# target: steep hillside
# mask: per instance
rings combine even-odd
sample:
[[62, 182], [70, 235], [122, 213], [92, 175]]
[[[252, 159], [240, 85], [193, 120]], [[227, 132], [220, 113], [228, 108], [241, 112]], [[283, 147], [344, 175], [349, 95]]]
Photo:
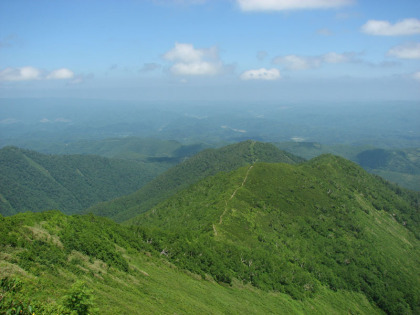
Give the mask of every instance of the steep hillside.
[[354, 163], [332, 155], [325, 155], [299, 165], [257, 163], [229, 173], [222, 173], [202, 181], [179, 193], [133, 220], [146, 231], [145, 239], [149, 239], [152, 245], [168, 257], [174, 264], [200, 274], [210, 274], [220, 282], [230, 283], [237, 279], [263, 290], [287, 293], [296, 299], [316, 298], [321, 287], [363, 294], [385, 312], [392, 314], [414, 314], [419, 312], [420, 281], [419, 194], [401, 189], [367, 173]]
[[370, 303], [362, 294], [341, 290], [332, 290], [319, 285], [316, 297], [302, 300], [292, 299], [289, 295], [278, 292], [267, 292], [235, 280], [229, 286], [217, 283], [209, 274], [203, 279], [170, 263], [167, 257], [154, 249], [149, 238], [145, 239], [142, 230], [123, 227], [107, 219], [90, 216], [67, 216], [55, 211], [40, 213], [27, 213], [5, 218], [0, 217], [0, 314], [69, 314], [72, 310], [82, 314], [92, 313], [103, 314], [259, 314], [306, 314], [310, 313], [333, 314], [353, 313], [360, 314], [381, 314], [380, 310]]
[[121, 222], [148, 210], [159, 202], [174, 194], [178, 191], [208, 176], [221, 172], [231, 171], [237, 168], [257, 161], [295, 163], [304, 161], [303, 159], [279, 150], [274, 146], [270, 144], [251, 141], [247, 141], [216, 149], [207, 149], [188, 159], [164, 173], [131, 195], [122, 197], [105, 203], [101, 203], [90, 208], [87, 211], [95, 214], [112, 218], [117, 221]]
[[13, 147], [7, 147], [0, 150], [0, 213], [5, 216], [25, 211], [40, 211], [48, 209], [59, 209], [66, 213], [76, 213], [100, 201], [108, 200], [135, 191], [163, 171], [159, 165], [105, 158], [96, 156], [68, 155], [63, 156], [55, 155], [45, 155], [32, 151], [20, 149]]

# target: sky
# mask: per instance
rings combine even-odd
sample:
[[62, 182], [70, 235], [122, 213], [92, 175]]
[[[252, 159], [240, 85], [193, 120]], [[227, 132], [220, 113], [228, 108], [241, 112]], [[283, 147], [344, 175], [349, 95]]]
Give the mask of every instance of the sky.
[[68, 0], [0, 0], [0, 98], [33, 97], [56, 97], [177, 101], [346, 101], [371, 101], [420, 100], [420, 1], [415, 0]]

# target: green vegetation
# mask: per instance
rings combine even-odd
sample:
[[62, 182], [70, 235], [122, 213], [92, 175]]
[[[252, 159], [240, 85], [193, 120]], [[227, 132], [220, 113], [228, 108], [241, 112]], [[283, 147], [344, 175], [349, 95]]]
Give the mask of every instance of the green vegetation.
[[258, 142], [250, 141], [246, 141], [217, 149], [208, 149], [201, 152], [170, 169], [131, 195], [121, 197], [109, 202], [101, 203], [94, 206], [86, 211], [88, 212], [103, 216], [109, 217], [119, 222], [129, 219], [139, 214], [148, 210], [161, 201], [205, 177], [217, 174], [219, 172], [224, 172], [233, 170], [237, 168], [257, 161], [295, 163], [302, 162], [303, 159], [279, 150], [274, 145]]
[[[231, 285], [224, 285], [217, 282], [208, 274], [204, 275], [205, 279], [173, 265], [167, 256], [155, 250], [150, 239], [143, 240], [144, 233], [138, 229], [119, 225], [107, 219], [90, 216], [66, 216], [57, 211], [50, 211], [41, 213], [26, 213], [4, 218], [0, 216], [0, 251], [1, 289], [0, 313], [5, 313], [11, 309], [17, 310], [21, 305], [24, 315], [26, 310], [38, 314], [68, 314], [75, 310], [77, 314], [86, 314], [86, 310], [100, 314], [115, 314], [232, 313], [263, 314], [272, 313], [295, 314], [306, 314], [310, 312], [336, 314], [352, 312], [361, 313], [380, 314], [380, 311], [361, 294], [344, 290], [333, 291], [320, 285], [315, 296], [302, 300], [292, 299], [289, 295], [278, 292], [268, 292], [233, 279]], [[66, 241], [64, 236], [71, 234], [95, 244], [108, 244], [94, 252], [89, 244], [82, 243], [76, 248], [73, 243]], [[125, 261], [129, 269], [118, 263], [119, 260]], [[76, 231], [78, 224], [83, 224], [84, 228]], [[108, 263], [95, 257], [108, 258]]]
[[[108, 204], [105, 213], [119, 219], [131, 218], [125, 225], [92, 214], [68, 216], [58, 211], [18, 214], [8, 217], [0, 216], [0, 313], [70, 314], [197, 313], [302, 313], [416, 314], [420, 312], [420, 194], [400, 187], [368, 173], [354, 163], [334, 155], [323, 155], [306, 162], [267, 144], [247, 141], [216, 150], [206, 150], [176, 166], [126, 199], [118, 199]], [[47, 157], [41, 154], [6, 148], [21, 152], [17, 161], [25, 161], [43, 177], [56, 179], [54, 168], [47, 168], [43, 162]]]
[[375, 174], [409, 189], [420, 191], [420, 148], [394, 149], [381, 149], [368, 146], [336, 145], [327, 145], [310, 142], [285, 142], [283, 143], [277, 143], [276, 146], [291, 153], [305, 158], [310, 159], [325, 153], [330, 153], [344, 157], [357, 163], [369, 172]]
[[69, 155], [46, 155], [32, 151], [20, 149], [13, 147], [7, 147], [0, 150], [0, 213], [5, 216], [25, 211], [39, 211], [58, 208], [67, 213], [76, 213], [98, 202], [112, 199], [132, 192], [138, 189], [164, 170], [158, 163], [145, 163], [134, 161], [126, 161], [95, 156]]
[[144, 239], [153, 239], [152, 245], [169, 257], [174, 264], [198, 274], [210, 274], [219, 281], [230, 284], [235, 278], [264, 290], [286, 293], [294, 298], [303, 300], [316, 296], [319, 287], [326, 286], [332, 290], [345, 290], [362, 293], [384, 311], [391, 314], [414, 313], [418, 312], [420, 291], [419, 212], [419, 194], [401, 189], [367, 173], [353, 163], [338, 157], [325, 155], [297, 166], [282, 164], [258, 163], [251, 167], [245, 167], [228, 174], [221, 174], [208, 178], [176, 195], [135, 219], [140, 228], [146, 228]]

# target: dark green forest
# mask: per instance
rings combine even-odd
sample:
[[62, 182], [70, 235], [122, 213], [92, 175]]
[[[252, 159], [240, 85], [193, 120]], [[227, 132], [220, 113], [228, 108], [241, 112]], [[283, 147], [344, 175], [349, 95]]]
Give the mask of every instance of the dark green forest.
[[0, 214], [9, 215], [25, 211], [39, 211], [51, 209], [59, 209], [65, 213], [77, 213], [98, 202], [112, 199], [135, 191], [151, 180], [157, 175], [169, 167], [158, 163], [147, 163], [136, 161], [130, 161], [87, 155], [48, 155], [29, 150], [25, 150], [14, 147], [6, 147], [0, 150]]

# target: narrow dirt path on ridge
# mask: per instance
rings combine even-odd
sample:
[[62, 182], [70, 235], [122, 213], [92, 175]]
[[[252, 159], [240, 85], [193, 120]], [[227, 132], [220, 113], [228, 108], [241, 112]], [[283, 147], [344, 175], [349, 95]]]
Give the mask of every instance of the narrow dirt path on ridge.
[[[244, 186], [248, 178], [248, 176], [250, 172], [253, 167], [253, 164], [257, 161], [254, 157], [254, 150], [255, 141], [252, 141], [250, 145], [251, 161], [252, 165], [250, 165], [240, 186], [235, 189], [228, 200], [225, 200], [225, 208], [219, 219], [219, 225], [221, 225], [222, 224], [224, 215], [227, 213], [228, 209], [228, 202], [233, 199], [239, 189]], [[213, 229], [215, 237], [216, 236], [218, 235], [217, 230], [215, 224], [213, 224]]]

